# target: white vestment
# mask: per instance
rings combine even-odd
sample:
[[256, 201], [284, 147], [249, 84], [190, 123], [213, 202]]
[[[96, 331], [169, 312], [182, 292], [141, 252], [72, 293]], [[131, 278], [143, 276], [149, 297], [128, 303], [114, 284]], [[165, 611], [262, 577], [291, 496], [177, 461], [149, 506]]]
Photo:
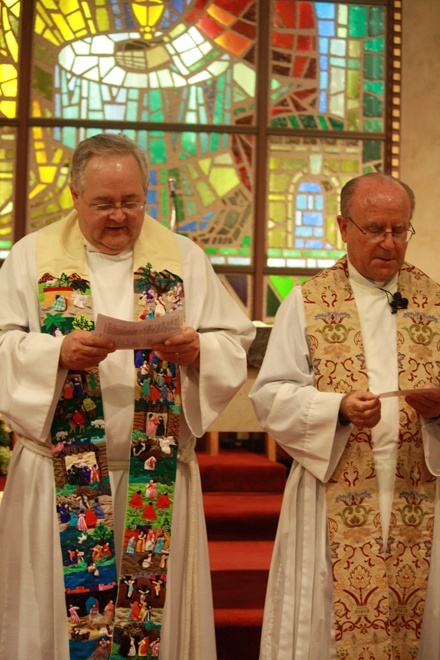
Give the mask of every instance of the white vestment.
[[[336, 656], [334, 637], [332, 572], [328, 537], [325, 485], [335, 470], [351, 431], [351, 425], [342, 426], [338, 424], [339, 405], [344, 394], [321, 392], [316, 389], [309, 352], [303, 299], [300, 287], [296, 287], [280, 307], [272, 331], [265, 358], [250, 396], [261, 426], [275, 437], [282, 448], [294, 459], [285, 490], [270, 571], [265, 607], [260, 660], [334, 660]], [[396, 315], [391, 313], [386, 293], [360, 275], [349, 265], [350, 279], [359, 313], [370, 391], [376, 394], [398, 390], [396, 334]], [[384, 538], [388, 532], [398, 434], [398, 400], [394, 397], [381, 400], [381, 422], [372, 431], [373, 450], [379, 489], [379, 500]], [[440, 485], [437, 479], [435, 525], [430, 572], [421, 642], [419, 648], [419, 660], [440, 660]], [[426, 464], [433, 475], [440, 476], [440, 430], [437, 422], [421, 420]], [[397, 285], [397, 276], [385, 287], [394, 293]]]
[[[182, 264], [185, 295], [186, 324], [200, 332], [200, 372], [192, 367], [181, 367], [182, 415], [181, 452], [186, 462], [178, 462], [172, 528], [172, 548], [168, 565], [168, 583], [161, 642], [160, 657], [166, 660], [181, 660], [186, 624], [191, 623], [190, 659], [211, 660], [216, 657], [209, 561], [199, 473], [193, 449], [194, 437], [201, 437], [246, 379], [246, 352], [255, 334], [255, 327], [233, 301], [215, 274], [203, 251], [188, 239], [177, 235]], [[0, 658], [11, 660], [68, 660], [67, 620], [58, 525], [55, 507], [52, 459], [31, 450], [19, 441], [14, 449], [0, 512]], [[47, 442], [53, 414], [67, 372], [58, 365], [62, 338], [40, 333], [34, 232], [17, 243], [0, 271], [0, 410], [13, 431], [37, 444]], [[109, 462], [128, 461], [133, 419], [134, 367], [133, 350], [119, 350], [109, 355], [100, 365]], [[133, 271], [131, 250], [111, 257], [88, 247], [87, 253], [94, 312], [133, 321]], [[122, 467], [109, 471], [114, 501], [116, 555], [120, 564], [128, 471]], [[188, 556], [192, 557], [197, 570], [188, 569]], [[196, 637], [201, 642], [197, 651]]]

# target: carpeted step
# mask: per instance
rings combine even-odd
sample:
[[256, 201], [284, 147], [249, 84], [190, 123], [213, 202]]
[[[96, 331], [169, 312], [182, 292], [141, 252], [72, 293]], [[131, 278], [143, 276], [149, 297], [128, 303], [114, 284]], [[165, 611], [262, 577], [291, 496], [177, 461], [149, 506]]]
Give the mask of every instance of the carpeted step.
[[252, 620], [257, 625], [261, 625], [269, 569], [273, 543], [266, 541], [241, 541], [235, 542], [219, 541], [209, 543], [209, 548], [214, 604], [215, 611], [219, 610], [224, 612], [221, 618], [225, 623], [227, 615], [225, 611], [230, 610], [230, 623], [236, 620], [236, 609], [243, 613], [242, 620], [250, 624]]
[[211, 456], [202, 452], [196, 453], [200, 469], [203, 492], [263, 492], [280, 493], [284, 490], [286, 479], [286, 467], [280, 463], [268, 460], [265, 456], [242, 450], [234, 450], [230, 451], [221, 451], [218, 456]]
[[[228, 610], [222, 619], [222, 611], [215, 611], [216, 637], [217, 660], [259, 660], [259, 654], [261, 634], [261, 615], [259, 609], [255, 620], [251, 619], [253, 610], [246, 610], [244, 616], [242, 610]], [[233, 617], [233, 621], [231, 624], [231, 617]]]
[[282, 501], [282, 494], [264, 493], [232, 493], [226, 492], [218, 493], [206, 492], [203, 496], [208, 539], [212, 541], [231, 540], [265, 540], [274, 542]]
[[262, 621], [263, 621], [264, 601], [273, 543], [269, 541], [210, 541], [209, 545], [214, 601], [214, 613], [216, 632], [218, 660], [258, 660]]
[[231, 452], [223, 449], [217, 457], [199, 453], [198, 457], [201, 475], [211, 569], [217, 649], [217, 660], [258, 660], [265, 599], [270, 563], [287, 475], [287, 466], [268, 460], [265, 456], [234, 448]]

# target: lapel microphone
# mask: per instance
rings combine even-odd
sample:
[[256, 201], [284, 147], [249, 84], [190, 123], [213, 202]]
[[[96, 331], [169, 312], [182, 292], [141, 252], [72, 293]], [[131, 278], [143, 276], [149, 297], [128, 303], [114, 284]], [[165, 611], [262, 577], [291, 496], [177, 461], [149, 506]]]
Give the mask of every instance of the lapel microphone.
[[389, 291], [385, 289], [381, 288], [387, 295], [388, 301], [389, 306], [390, 304], [392, 314], [396, 314], [398, 309], [407, 309], [408, 305], [408, 299], [402, 296], [402, 294], [398, 291], [393, 294]]

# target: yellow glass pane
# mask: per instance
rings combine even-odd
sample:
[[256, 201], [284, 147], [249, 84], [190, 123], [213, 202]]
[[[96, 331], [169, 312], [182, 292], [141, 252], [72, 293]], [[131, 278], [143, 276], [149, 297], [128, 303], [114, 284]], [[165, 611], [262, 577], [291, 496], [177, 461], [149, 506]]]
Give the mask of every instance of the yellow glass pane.
[[4, 115], [7, 118], [14, 118], [16, 115], [16, 101], [0, 100], [0, 114]]
[[219, 197], [224, 196], [241, 183], [234, 168], [213, 167], [208, 179]]

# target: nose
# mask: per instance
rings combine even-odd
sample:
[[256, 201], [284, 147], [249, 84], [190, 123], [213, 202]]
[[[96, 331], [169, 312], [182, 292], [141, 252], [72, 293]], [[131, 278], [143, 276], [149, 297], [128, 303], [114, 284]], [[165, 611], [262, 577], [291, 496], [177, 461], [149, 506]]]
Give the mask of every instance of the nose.
[[394, 239], [391, 231], [387, 231], [385, 232], [384, 232], [380, 242], [383, 243], [385, 243], [389, 238], [388, 242], [388, 246], [391, 244], [392, 247], [394, 247]]
[[115, 205], [111, 212], [110, 216], [114, 219], [120, 222], [125, 221], [126, 213], [122, 206], [119, 206]]

